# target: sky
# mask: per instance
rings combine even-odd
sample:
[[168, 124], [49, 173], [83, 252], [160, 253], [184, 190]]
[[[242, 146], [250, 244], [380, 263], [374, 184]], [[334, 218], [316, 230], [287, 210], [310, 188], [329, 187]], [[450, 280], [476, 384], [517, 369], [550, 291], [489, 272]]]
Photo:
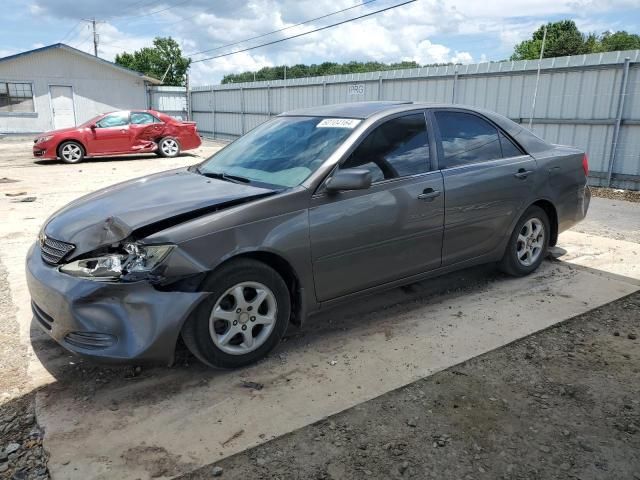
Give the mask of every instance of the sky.
[[[609, 30], [624, 30], [640, 34], [640, 0], [418, 0], [407, 5], [336, 27], [269, 46], [217, 59], [193, 63], [190, 73], [192, 85], [216, 84], [227, 74], [284, 64], [359, 61], [373, 60], [387, 62], [413, 60], [421, 64], [443, 62], [476, 63], [509, 58], [517, 42], [530, 37], [531, 33], [544, 22], [572, 18], [583, 32], [603, 32]], [[177, 40], [185, 53], [196, 60], [249, 47], [345, 20], [400, 3], [405, 0], [49, 0], [3, 0], [4, 11], [9, 13], [0, 32], [0, 57], [60, 42], [93, 53], [92, 32], [86, 18], [96, 18], [99, 37], [99, 56], [112, 61], [116, 54], [149, 46], [155, 36], [170, 36]], [[348, 11], [299, 26], [293, 25], [349, 7]], [[282, 28], [286, 31], [230, 46], [224, 46]], [[207, 49], [216, 49], [206, 54], [196, 53]]]

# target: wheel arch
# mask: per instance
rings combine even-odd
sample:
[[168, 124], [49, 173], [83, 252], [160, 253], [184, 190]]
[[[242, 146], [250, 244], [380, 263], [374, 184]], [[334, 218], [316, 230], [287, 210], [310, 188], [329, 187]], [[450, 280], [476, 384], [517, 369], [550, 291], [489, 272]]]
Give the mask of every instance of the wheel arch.
[[530, 206], [537, 206], [543, 209], [547, 215], [549, 219], [551, 230], [549, 238], [549, 246], [554, 246], [557, 244], [558, 234], [558, 217], [557, 210], [555, 206], [552, 202], [547, 199], [539, 199], [531, 204]]
[[242, 252], [228, 258], [218, 265], [210, 273], [233, 261], [240, 259], [252, 259], [258, 261], [267, 265], [274, 269], [284, 280], [290, 293], [291, 303], [291, 323], [299, 326], [302, 324], [306, 310], [304, 302], [304, 297], [301, 282], [299, 276], [289, 261], [275, 252], [260, 250]]

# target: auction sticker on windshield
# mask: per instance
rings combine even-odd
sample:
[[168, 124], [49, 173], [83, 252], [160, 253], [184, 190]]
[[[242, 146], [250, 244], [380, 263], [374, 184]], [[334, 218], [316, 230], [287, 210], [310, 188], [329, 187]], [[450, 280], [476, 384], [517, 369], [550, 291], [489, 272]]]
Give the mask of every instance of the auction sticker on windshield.
[[362, 121], [358, 119], [353, 119], [337, 118], [333, 119], [329, 118], [330, 119], [324, 119], [317, 124], [316, 128], [342, 128], [353, 129]]

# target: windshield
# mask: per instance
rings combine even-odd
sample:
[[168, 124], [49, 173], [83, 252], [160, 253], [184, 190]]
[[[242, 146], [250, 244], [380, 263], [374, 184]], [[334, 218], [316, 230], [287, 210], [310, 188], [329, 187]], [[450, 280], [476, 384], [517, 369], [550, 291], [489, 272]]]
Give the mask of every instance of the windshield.
[[95, 123], [105, 115], [103, 114], [101, 114], [90, 119], [79, 125], [81, 127], [87, 127]]
[[224, 174], [243, 178], [249, 181], [285, 187], [297, 186], [310, 176], [335, 150], [347, 137], [360, 121], [352, 119], [327, 119], [319, 117], [278, 117], [261, 125], [221, 150], [199, 166], [198, 171], [203, 174]]

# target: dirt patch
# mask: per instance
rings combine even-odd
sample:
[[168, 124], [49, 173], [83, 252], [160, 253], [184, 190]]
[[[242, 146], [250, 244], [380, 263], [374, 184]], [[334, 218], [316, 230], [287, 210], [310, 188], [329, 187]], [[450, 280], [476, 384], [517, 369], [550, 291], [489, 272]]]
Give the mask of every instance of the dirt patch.
[[590, 187], [593, 196], [617, 200], [623, 200], [633, 202], [640, 202], [640, 191], [636, 191], [617, 189], [608, 188], [600, 187]]
[[127, 450], [123, 455], [126, 465], [132, 468], [142, 467], [152, 478], [165, 477], [172, 477], [185, 472], [193, 468], [191, 464], [181, 461], [179, 456], [173, 455], [166, 451], [164, 448], [156, 446], [137, 446]]
[[224, 478], [336, 479], [349, 478], [540, 479], [565, 478], [596, 479], [640, 479], [640, 401], [636, 392], [640, 381], [640, 292], [629, 296], [492, 352], [481, 356], [250, 450], [198, 470], [180, 478], [192, 480], [210, 478], [214, 468], [222, 469]]

